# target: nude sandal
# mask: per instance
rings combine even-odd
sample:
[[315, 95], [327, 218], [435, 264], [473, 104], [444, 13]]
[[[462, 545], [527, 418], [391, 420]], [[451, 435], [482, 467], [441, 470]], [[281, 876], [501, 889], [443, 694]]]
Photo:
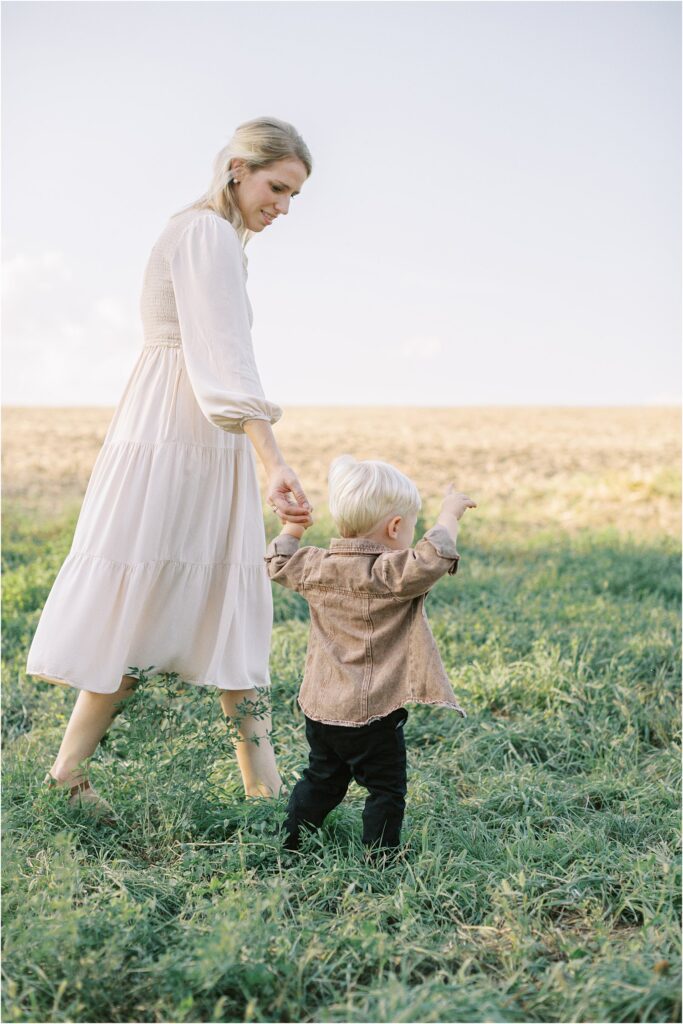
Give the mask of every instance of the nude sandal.
[[69, 806], [76, 807], [89, 811], [103, 820], [107, 819], [113, 822], [116, 817], [114, 810], [108, 802], [96, 792], [87, 778], [70, 787], [67, 783], [62, 783], [57, 780], [48, 772], [43, 783], [50, 788], [61, 789], [67, 789], [71, 792], [68, 801]]

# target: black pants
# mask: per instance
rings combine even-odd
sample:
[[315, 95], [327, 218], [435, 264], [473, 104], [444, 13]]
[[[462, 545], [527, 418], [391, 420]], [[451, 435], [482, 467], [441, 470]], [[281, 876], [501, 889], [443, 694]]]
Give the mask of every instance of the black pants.
[[406, 768], [406, 752], [403, 727], [408, 715], [403, 707], [383, 718], [364, 726], [352, 727], [328, 725], [306, 718], [306, 734], [310, 749], [308, 767], [290, 795], [285, 829], [287, 834], [285, 844], [288, 849], [298, 849], [301, 825], [319, 827], [329, 812], [343, 800], [352, 778], [368, 791], [363, 813], [363, 844], [377, 848], [396, 848], [399, 844], [407, 791]]

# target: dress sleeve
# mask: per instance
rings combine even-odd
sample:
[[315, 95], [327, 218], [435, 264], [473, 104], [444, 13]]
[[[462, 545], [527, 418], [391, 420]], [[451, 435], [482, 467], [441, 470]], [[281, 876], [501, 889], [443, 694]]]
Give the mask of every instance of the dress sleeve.
[[244, 422], [250, 419], [262, 419], [274, 423], [283, 415], [281, 408], [265, 399], [254, 357], [240, 241], [232, 225], [216, 216], [202, 215], [196, 217], [182, 234], [170, 260], [170, 266], [186, 368], [193, 391], [204, 416], [214, 425], [232, 433], [242, 433]]

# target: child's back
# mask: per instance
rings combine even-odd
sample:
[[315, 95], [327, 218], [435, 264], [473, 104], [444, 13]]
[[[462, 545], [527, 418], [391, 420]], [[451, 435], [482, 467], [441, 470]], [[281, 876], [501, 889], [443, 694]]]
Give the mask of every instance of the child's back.
[[455, 574], [459, 557], [453, 540], [444, 526], [434, 526], [414, 548], [393, 550], [381, 543], [361, 538], [332, 539], [329, 550], [313, 547], [298, 548], [297, 538], [284, 533], [271, 544], [266, 560], [271, 579], [302, 594], [310, 605], [311, 625], [308, 654], [298, 703], [309, 718], [328, 724], [359, 726], [384, 716], [406, 703], [423, 703], [450, 707], [464, 714], [452, 690], [424, 612], [424, 598], [431, 587], [443, 574]]
[[312, 625], [299, 703], [305, 715], [310, 762], [290, 796], [286, 824], [288, 849], [297, 849], [301, 825], [319, 826], [330, 811], [341, 802], [352, 778], [369, 791], [363, 815], [363, 841], [368, 847], [398, 847], [406, 793], [406, 756], [403, 726], [407, 718], [404, 703], [434, 704], [454, 709], [464, 716], [445, 671], [424, 611], [425, 595], [441, 575], [456, 573], [459, 557], [456, 548], [458, 521], [467, 507], [477, 507], [465, 494], [448, 494], [436, 525], [412, 548], [412, 540], [420, 499], [414, 484], [393, 467], [377, 462], [358, 463], [346, 455], [333, 463], [330, 475], [330, 508], [343, 536], [331, 541], [329, 551], [314, 546], [298, 548], [304, 528], [288, 524], [270, 546], [266, 558], [270, 579], [302, 594], [309, 604]]

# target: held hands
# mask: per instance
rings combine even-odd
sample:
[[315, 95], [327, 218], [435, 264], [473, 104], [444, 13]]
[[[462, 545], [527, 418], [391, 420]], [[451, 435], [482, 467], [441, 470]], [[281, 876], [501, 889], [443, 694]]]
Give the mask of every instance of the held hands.
[[301, 540], [307, 527], [302, 525], [297, 525], [288, 521], [284, 525], [281, 531], [281, 535], [287, 535], [292, 536], [299, 540]]
[[456, 491], [453, 483], [449, 484], [444, 497], [441, 510], [442, 514], [453, 516], [459, 521], [466, 510], [477, 508], [477, 504], [467, 495], [461, 492]]
[[278, 466], [269, 474], [267, 487], [268, 491], [267, 501], [271, 508], [279, 517], [283, 523], [302, 527], [301, 534], [312, 522], [312, 507], [308, 501], [296, 474], [289, 466], [283, 464]]

